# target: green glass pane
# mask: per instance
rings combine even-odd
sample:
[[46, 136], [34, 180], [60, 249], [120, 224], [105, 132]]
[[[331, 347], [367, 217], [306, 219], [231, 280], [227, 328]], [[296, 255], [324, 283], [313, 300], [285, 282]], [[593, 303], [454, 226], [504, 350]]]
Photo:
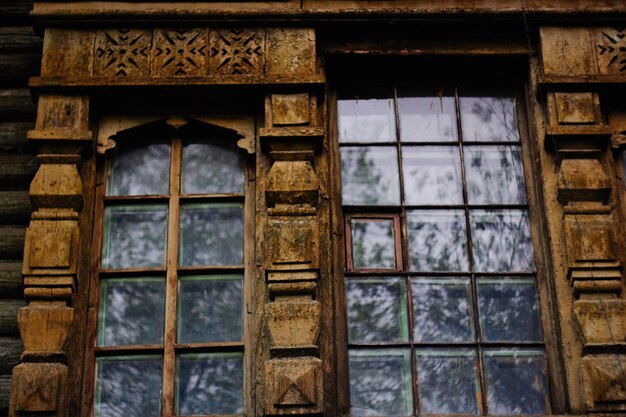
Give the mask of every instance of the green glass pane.
[[385, 342], [408, 341], [408, 325], [406, 301], [406, 285], [404, 280], [399, 278], [365, 279], [349, 278], [346, 285], [349, 334], [350, 343]]
[[105, 208], [104, 225], [104, 235], [102, 259], [102, 268], [107, 269], [154, 267], [163, 266], [166, 243], [167, 217], [167, 205], [134, 205], [132, 206], [114, 206]]
[[396, 269], [396, 254], [394, 232], [394, 223], [393, 219], [351, 219], [352, 252], [353, 262], [355, 269]]
[[395, 141], [395, 115], [392, 94], [390, 90], [387, 92], [376, 93], [364, 96], [354, 96], [342, 98], [337, 101], [338, 115], [339, 142], [374, 142]]
[[517, 341], [542, 342], [540, 326], [537, 291], [534, 279], [494, 278], [479, 278], [477, 282], [478, 306], [483, 340], [490, 341], [504, 341], [508, 342]]
[[357, 147], [340, 147], [341, 159], [342, 195], [343, 205], [391, 205], [400, 203], [399, 174], [397, 156], [397, 148], [385, 146], [374, 147], [361, 146]]
[[410, 357], [410, 351], [406, 349], [353, 350], [349, 351], [350, 394], [351, 414], [357, 416], [405, 416], [412, 415], [413, 402]]
[[122, 416], [143, 417], [157, 417], [161, 415], [162, 368], [162, 357], [154, 356], [127, 356], [125, 357], [117, 357], [97, 358], [96, 363], [96, 383], [94, 407], [95, 417], [118, 417]]
[[469, 278], [414, 278], [411, 284], [412, 302], [414, 314], [414, 341], [419, 342], [436, 342], [441, 343], [470, 342], [475, 340], [475, 336], [471, 308], [471, 290]]
[[130, 345], [139, 344], [159, 344], [163, 342], [165, 295], [165, 282], [163, 278], [130, 278], [118, 279], [107, 278], [100, 281], [100, 296], [98, 334], [98, 346]]
[[510, 97], [467, 96], [460, 99], [461, 122], [464, 141], [505, 141], [510, 142], [519, 141], [519, 136], [514, 98]]
[[478, 374], [478, 359], [475, 351], [468, 349], [451, 349], [447, 350], [420, 349], [416, 350], [416, 360], [420, 409], [422, 414], [479, 414], [479, 406], [481, 399], [480, 386]]
[[119, 143], [117, 154], [108, 161], [107, 195], [116, 196], [149, 195], [164, 195], [169, 193], [170, 145], [166, 144], [153, 144], [145, 146], [136, 146]]
[[543, 351], [515, 349], [506, 350], [486, 349], [484, 353], [484, 362], [487, 390], [487, 403], [489, 414], [500, 415], [514, 415], [518, 414], [533, 415], [546, 415], [547, 385], [545, 370], [545, 360]]
[[243, 265], [243, 205], [238, 203], [233, 204], [188, 204], [181, 206], [180, 221], [180, 232], [179, 261], [182, 266], [194, 266], [205, 265], [209, 266], [230, 265]]
[[204, 354], [182, 354], [177, 357], [176, 365], [177, 369], [176, 376], [176, 401], [177, 415], [235, 414], [243, 414], [243, 353], [206, 353]]
[[402, 141], [420, 141], [424, 142], [447, 141], [457, 141], [456, 109], [454, 96], [447, 95], [442, 91], [412, 91], [412, 89], [398, 88], [398, 105], [400, 129], [400, 137]]
[[458, 146], [403, 146], [402, 150], [404, 183], [405, 187], [405, 203], [411, 205], [432, 205], [463, 204], [460, 158]]
[[187, 343], [218, 342], [237, 341], [242, 340], [243, 328], [243, 278], [239, 276], [187, 276], [179, 278], [178, 317], [178, 343]]
[[207, 143], [188, 143], [184, 145], [182, 159], [182, 193], [187, 194], [243, 193], [244, 178], [243, 159], [240, 151], [230, 142], [216, 142]]

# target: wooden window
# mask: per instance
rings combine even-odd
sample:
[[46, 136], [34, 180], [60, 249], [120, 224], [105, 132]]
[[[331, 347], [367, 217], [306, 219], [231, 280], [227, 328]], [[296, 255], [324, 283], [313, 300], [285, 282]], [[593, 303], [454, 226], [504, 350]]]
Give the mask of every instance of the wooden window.
[[516, 99], [512, 91], [473, 90], [456, 87], [431, 89], [403, 86], [338, 92], [337, 121], [346, 250], [345, 285], [348, 340], [349, 396], [352, 415], [394, 415], [401, 416], [435, 414], [501, 415], [549, 413], [545, 344], [541, 329], [536, 268], [529, 206], [524, 178], [524, 162]]
[[120, 132], [115, 136], [116, 148], [101, 171], [98, 189], [97, 230], [97, 279], [91, 297], [97, 308], [91, 320], [95, 323], [91, 387], [93, 416], [100, 417], [126, 415], [135, 417], [209, 415], [242, 415], [246, 411], [244, 381], [248, 379], [246, 363], [249, 352], [246, 316], [243, 311], [246, 300], [246, 263], [252, 258], [244, 244], [244, 230], [253, 224], [251, 205], [246, 197], [252, 187], [246, 179], [247, 161], [236, 143], [240, 136], [234, 131], [189, 119], [184, 126], [176, 129], [165, 119]]

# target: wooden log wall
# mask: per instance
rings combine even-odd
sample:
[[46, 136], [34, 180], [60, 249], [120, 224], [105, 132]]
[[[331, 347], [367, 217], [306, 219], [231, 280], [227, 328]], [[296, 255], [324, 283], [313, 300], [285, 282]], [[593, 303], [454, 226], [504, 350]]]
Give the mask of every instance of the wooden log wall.
[[28, 14], [32, 6], [32, 0], [5, 0], [0, 3], [0, 417], [8, 414], [11, 372], [13, 367], [18, 364], [23, 347], [19, 335], [17, 323], [17, 312], [24, 304], [21, 272], [25, 231], [30, 215], [31, 209], [28, 188], [36, 170], [36, 161], [32, 155], [26, 137], [26, 132], [34, 127], [35, 107], [28, 89], [28, 78], [39, 73], [39, 63], [41, 59], [41, 38], [35, 34]]

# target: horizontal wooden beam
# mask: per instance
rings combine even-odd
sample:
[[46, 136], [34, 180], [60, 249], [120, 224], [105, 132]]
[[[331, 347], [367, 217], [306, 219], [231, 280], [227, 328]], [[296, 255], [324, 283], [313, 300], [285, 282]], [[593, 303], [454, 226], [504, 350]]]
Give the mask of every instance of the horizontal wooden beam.
[[20, 357], [23, 350], [23, 345], [21, 339], [16, 337], [0, 337], [0, 375], [10, 375], [13, 367], [17, 365], [20, 361]]
[[23, 254], [25, 227], [20, 227], [12, 226], [6, 227], [0, 227], [0, 259], [14, 260], [22, 258]]
[[5, 120], [9, 117], [13, 116], [26, 117], [34, 117], [36, 108], [29, 91], [27, 88], [19, 88], [17, 89], [0, 89], [0, 118]]
[[34, 122], [20, 121], [0, 121], [0, 151], [13, 151], [17, 150], [21, 152], [27, 150], [29, 147], [29, 143], [27, 139], [27, 131], [34, 129]]
[[34, 176], [37, 169], [37, 161], [33, 156], [25, 154], [26, 155], [16, 154], [0, 154], [0, 188], [7, 190], [20, 190], [28, 187]]
[[0, 191], [0, 224], [27, 224], [32, 208], [28, 192], [19, 190], [20, 191]]
[[23, 280], [21, 275], [22, 263], [18, 262], [0, 262], [0, 298], [22, 298], [23, 290]]
[[0, 300], [0, 336], [19, 336], [19, 331], [17, 321], [18, 310], [26, 305], [25, 300], [9, 299], [4, 300]]

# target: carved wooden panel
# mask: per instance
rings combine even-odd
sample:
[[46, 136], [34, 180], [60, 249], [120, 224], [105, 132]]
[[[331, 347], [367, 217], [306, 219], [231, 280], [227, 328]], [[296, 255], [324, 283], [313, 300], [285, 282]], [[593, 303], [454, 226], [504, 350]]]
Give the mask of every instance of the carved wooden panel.
[[626, 28], [606, 28], [596, 33], [596, 37], [598, 61], [599, 72], [602, 74], [626, 74]]
[[150, 30], [127, 29], [119, 29], [115, 30], [107, 30], [98, 32], [96, 39], [95, 50], [95, 61], [94, 72], [96, 76], [107, 76], [122, 77], [142, 75], [147, 75], [149, 71], [150, 50], [152, 42], [152, 34]]
[[264, 35], [263, 31], [242, 29], [232, 29], [230, 30], [219, 30], [211, 32], [211, 44], [210, 63], [211, 73], [230, 75], [245, 74], [258, 74], [263, 73], [265, 51], [264, 50]]
[[321, 360], [311, 357], [275, 359], [267, 362], [267, 387], [269, 392], [266, 398], [265, 410], [267, 414], [275, 415], [280, 414], [312, 414], [321, 413], [322, 395]]
[[207, 47], [207, 39], [208, 33], [207, 29], [182, 29], [174, 30], [160, 29], [154, 31], [154, 46], [152, 49], [152, 74], [156, 76], [201, 76], [207, 73], [208, 52]]

